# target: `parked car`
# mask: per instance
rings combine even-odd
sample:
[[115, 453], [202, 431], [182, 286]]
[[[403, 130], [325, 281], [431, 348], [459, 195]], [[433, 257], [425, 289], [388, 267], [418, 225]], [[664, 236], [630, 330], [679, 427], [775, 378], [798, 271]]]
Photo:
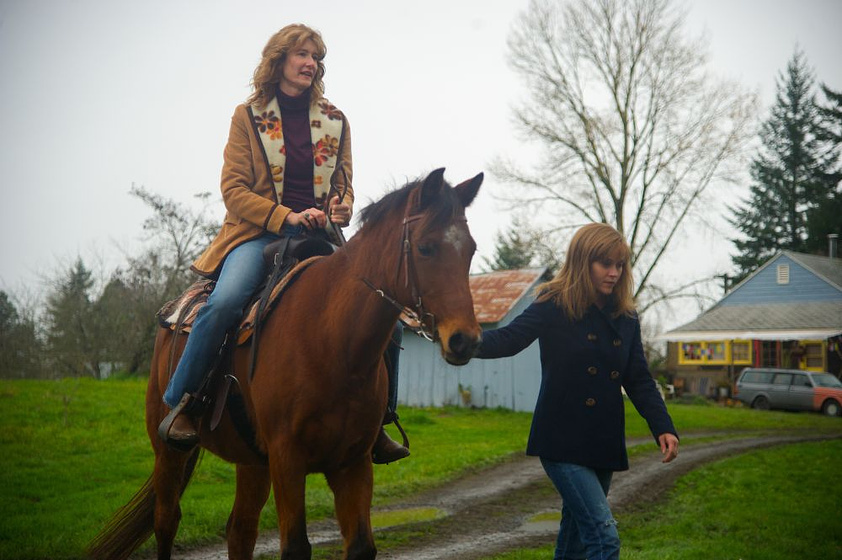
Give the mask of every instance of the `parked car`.
[[764, 368], [746, 368], [737, 380], [735, 398], [757, 409], [775, 409], [820, 411], [827, 416], [842, 416], [842, 382], [831, 373], [786, 369]]

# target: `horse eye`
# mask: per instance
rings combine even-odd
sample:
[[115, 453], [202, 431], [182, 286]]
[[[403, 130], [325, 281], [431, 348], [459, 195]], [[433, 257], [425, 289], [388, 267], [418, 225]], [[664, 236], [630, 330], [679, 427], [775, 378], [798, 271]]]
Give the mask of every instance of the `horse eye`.
[[434, 255], [435, 249], [434, 245], [430, 244], [419, 244], [418, 247], [419, 254], [425, 257], [430, 257]]

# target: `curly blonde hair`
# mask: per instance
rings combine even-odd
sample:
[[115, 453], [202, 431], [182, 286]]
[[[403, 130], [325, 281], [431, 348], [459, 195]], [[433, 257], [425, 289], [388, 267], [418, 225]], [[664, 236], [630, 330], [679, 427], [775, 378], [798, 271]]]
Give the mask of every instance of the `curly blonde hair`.
[[316, 46], [317, 69], [311, 86], [310, 103], [314, 104], [321, 100], [324, 94], [324, 87], [323, 78], [325, 71], [323, 60], [326, 54], [326, 46], [319, 32], [303, 24], [292, 24], [286, 26], [274, 34], [267, 43], [262, 52], [262, 59], [255, 70], [251, 83], [253, 92], [247, 100], [248, 104], [263, 108], [274, 97], [283, 72], [283, 65], [289, 52], [294, 50], [308, 40], [312, 41]]
[[589, 307], [597, 301], [597, 291], [591, 280], [590, 270], [593, 262], [608, 259], [623, 261], [625, 265], [612, 293], [613, 313], [615, 317], [623, 314], [630, 315], [634, 313], [633, 288], [633, 278], [629, 260], [631, 251], [623, 235], [610, 225], [603, 223], [594, 223], [583, 226], [575, 233], [571, 241], [563, 266], [553, 279], [540, 285], [536, 289], [538, 301], [552, 300], [573, 320], [578, 320], [583, 317]]

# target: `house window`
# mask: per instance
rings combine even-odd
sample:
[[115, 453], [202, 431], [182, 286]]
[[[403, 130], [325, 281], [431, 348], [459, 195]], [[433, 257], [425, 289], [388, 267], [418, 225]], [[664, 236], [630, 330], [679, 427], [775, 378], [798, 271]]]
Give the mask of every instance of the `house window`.
[[679, 363], [685, 365], [725, 365], [731, 363], [751, 364], [751, 341], [697, 341], [680, 343]]
[[703, 343], [695, 342], [688, 343], [682, 343], [681, 346], [680, 362], [689, 364], [694, 363], [702, 363], [704, 358], [703, 354], [704, 350]]
[[763, 341], [761, 349], [761, 362], [759, 365], [762, 367], [777, 367], [780, 365], [778, 355], [778, 345], [777, 341]]
[[820, 371], [824, 371], [825, 367], [824, 360], [824, 347], [822, 341], [814, 341], [808, 342], [804, 341], [803, 345], [805, 349], [805, 354], [804, 358], [805, 368], [809, 370]]
[[752, 361], [751, 350], [751, 341], [733, 341], [731, 346], [732, 352], [732, 363], [737, 364], [746, 364], [751, 365]]
[[708, 344], [708, 350], [707, 357], [709, 362], [721, 362], [723, 363], [727, 361], [727, 353], [726, 349], [727, 347], [725, 342], [713, 342]]
[[789, 284], [789, 274], [790, 272], [788, 264], [781, 264], [777, 266], [777, 284]]

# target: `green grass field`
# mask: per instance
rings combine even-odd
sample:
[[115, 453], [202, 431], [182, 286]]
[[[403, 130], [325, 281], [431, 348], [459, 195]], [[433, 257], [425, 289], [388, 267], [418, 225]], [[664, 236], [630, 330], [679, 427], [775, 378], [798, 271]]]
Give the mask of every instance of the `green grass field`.
[[[806, 558], [842, 558], [842, 526], [839, 519], [839, 505], [842, 500], [842, 485], [839, 481], [839, 470], [842, 465], [842, 440], [798, 444], [756, 451], [704, 466], [681, 478], [665, 500], [644, 510], [616, 515], [622, 543], [622, 558], [629, 560], [788, 560]], [[552, 557], [554, 546], [550, 543], [544, 547], [489, 557], [489, 560], [544, 560]]]
[[[3, 501], [3, 514], [0, 518], [0, 559], [80, 558], [85, 546], [117, 508], [125, 504], [151, 473], [153, 456], [143, 423], [145, 380], [112, 380], [68, 379], [59, 381], [0, 381], [0, 496]], [[468, 472], [506, 459], [524, 450], [531, 415], [500, 410], [436, 409], [402, 409], [400, 414], [413, 442], [413, 457], [391, 465], [375, 467], [375, 505], [384, 505]], [[233, 499], [234, 467], [206, 454], [182, 500], [183, 518], [177, 542], [186, 546], [220, 541]], [[801, 430], [811, 432], [842, 432], [842, 421], [817, 415], [765, 412], [709, 406], [670, 405], [670, 411], [680, 432]], [[308, 481], [308, 520], [332, 515], [332, 498], [321, 475], [312, 475]], [[627, 406], [627, 434], [632, 437], [649, 435], [645, 425], [631, 406]], [[260, 521], [264, 529], [277, 526], [271, 498]], [[755, 503], [756, 496], [741, 498]]]

